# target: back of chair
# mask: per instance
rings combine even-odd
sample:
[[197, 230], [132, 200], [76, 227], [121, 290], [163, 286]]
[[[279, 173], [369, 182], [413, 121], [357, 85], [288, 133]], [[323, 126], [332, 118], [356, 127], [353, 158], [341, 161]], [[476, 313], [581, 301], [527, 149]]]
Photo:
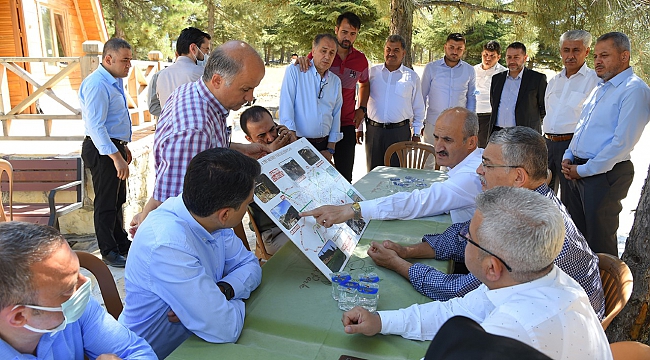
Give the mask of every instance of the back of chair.
[[[8, 183], [9, 207], [9, 220], [13, 222], [13, 169], [11, 163], [4, 159], [0, 159], [0, 183], [3, 177], [3, 173], [5, 172], [7, 173]], [[0, 222], [7, 221], [6, 215], [4, 210], [4, 206], [2, 203], [2, 199], [0, 195]]]
[[631, 272], [629, 268], [623, 261], [616, 257], [609, 254], [602, 253], [598, 253], [600, 273], [604, 291], [606, 307], [605, 316], [601, 323], [605, 330], [612, 321], [620, 312], [627, 303], [631, 295], [633, 286], [633, 280]]
[[404, 141], [395, 143], [388, 147], [385, 153], [384, 160], [385, 166], [390, 166], [390, 160], [393, 154], [395, 153], [399, 159], [400, 167], [408, 168], [421, 169], [425, 167], [427, 160], [430, 156], [435, 156], [435, 150], [433, 146], [429, 144], [410, 141]]
[[610, 346], [614, 360], [645, 360], [650, 359], [650, 346], [645, 344], [633, 341], [623, 341], [610, 344]]
[[267, 252], [260, 232], [253, 218], [250, 208], [247, 212], [249, 216], [250, 222], [252, 226], [256, 236], [256, 243], [255, 254], [258, 259], [260, 259], [261, 263], [266, 261], [273, 256]]
[[113, 277], [110, 271], [104, 262], [97, 257], [89, 253], [80, 251], [75, 251], [79, 259], [80, 266], [88, 270], [94, 275], [98, 282], [107, 311], [117, 320], [123, 309], [123, 305]]

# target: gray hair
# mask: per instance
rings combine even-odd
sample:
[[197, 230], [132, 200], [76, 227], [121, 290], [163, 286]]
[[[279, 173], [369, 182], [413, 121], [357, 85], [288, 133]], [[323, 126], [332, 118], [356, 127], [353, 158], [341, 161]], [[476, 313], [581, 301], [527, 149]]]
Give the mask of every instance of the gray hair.
[[532, 179], [537, 180], [546, 179], [547, 175], [548, 160], [546, 143], [543, 137], [537, 132], [529, 127], [521, 126], [517, 126], [509, 128], [505, 128], [492, 134], [488, 142], [497, 145], [501, 145], [502, 157], [507, 165], [522, 167]]
[[319, 45], [320, 41], [323, 39], [328, 39], [332, 41], [333, 41], [337, 48], [338, 50], [338, 43], [337, 38], [330, 34], [327, 33], [324, 33], [316, 35], [313, 41], [312, 46], [314, 48]]
[[619, 52], [627, 51], [631, 53], [631, 46], [629, 38], [624, 33], [618, 32], [610, 32], [600, 36], [596, 41], [599, 42], [609, 40], [613, 40], [615, 46]]
[[33, 275], [31, 269], [33, 265], [46, 259], [66, 241], [56, 229], [46, 226], [21, 222], [6, 222], [0, 224], [0, 273], [0, 309], [19, 304], [34, 303], [37, 296], [37, 290], [33, 286]]
[[478, 119], [478, 115], [474, 112], [463, 107], [454, 107], [443, 110], [439, 117], [440, 117], [449, 112], [454, 112], [458, 114], [464, 114], [465, 119], [463, 126], [463, 136], [464, 140], [472, 136], [477, 136], [479, 128]]
[[569, 30], [562, 34], [560, 38], [559, 43], [560, 49], [562, 46], [564, 41], [580, 41], [584, 44], [585, 48], [590, 48], [592, 41], [592, 35], [588, 32], [584, 30]]
[[111, 38], [104, 44], [102, 54], [102, 58], [106, 57], [109, 53], [113, 53], [118, 51], [123, 48], [125, 48], [131, 50], [131, 46], [126, 40], [119, 38]]
[[220, 46], [211, 53], [205, 66], [204, 72], [202, 77], [205, 82], [209, 82], [216, 73], [224, 79], [227, 86], [231, 84], [235, 77], [241, 70], [243, 66], [243, 63], [234, 58], [221, 46]]
[[477, 211], [482, 214], [483, 220], [475, 236], [479, 236], [481, 245], [498, 255], [512, 267], [512, 278], [520, 282], [530, 281], [539, 277], [551, 266], [561, 250], [565, 235], [565, 224], [560, 210], [553, 201], [538, 193], [524, 188], [506, 187], [496, 187], [479, 194], [476, 198]]
[[393, 42], [399, 42], [401, 45], [403, 50], [406, 50], [406, 40], [400, 35], [395, 34], [388, 36], [388, 38], [386, 39], [386, 43]]

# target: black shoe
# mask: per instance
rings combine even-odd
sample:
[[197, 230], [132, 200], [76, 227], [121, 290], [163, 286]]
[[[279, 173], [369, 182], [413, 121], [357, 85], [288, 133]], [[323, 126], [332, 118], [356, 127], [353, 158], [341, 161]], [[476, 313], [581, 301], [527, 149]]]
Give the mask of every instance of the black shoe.
[[126, 263], [126, 258], [115, 251], [111, 251], [110, 253], [102, 257], [103, 262], [108, 265], [111, 266], [118, 268], [124, 268]]

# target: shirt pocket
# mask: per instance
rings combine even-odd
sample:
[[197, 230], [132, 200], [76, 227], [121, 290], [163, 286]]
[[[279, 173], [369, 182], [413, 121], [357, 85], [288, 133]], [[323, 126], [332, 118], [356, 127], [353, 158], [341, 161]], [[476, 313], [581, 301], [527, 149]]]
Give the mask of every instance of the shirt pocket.
[[401, 81], [397, 81], [395, 85], [395, 94], [401, 97], [406, 98], [410, 98], [413, 91], [413, 85], [411, 82]]

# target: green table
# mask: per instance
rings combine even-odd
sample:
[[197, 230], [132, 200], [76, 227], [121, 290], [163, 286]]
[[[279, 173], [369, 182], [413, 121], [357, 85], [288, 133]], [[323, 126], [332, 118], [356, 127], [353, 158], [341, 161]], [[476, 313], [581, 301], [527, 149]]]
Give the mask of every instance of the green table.
[[[344, 333], [341, 321], [342, 313], [331, 296], [331, 284], [290, 241], [264, 265], [262, 283], [246, 302], [246, 317], [243, 331], [236, 344], [210, 344], [193, 335], [167, 358], [178, 360], [211, 359], [335, 359], [344, 354], [369, 359], [421, 359], [424, 355], [430, 342], [410, 341], [397, 336], [378, 336], [350, 335]], [[373, 270], [381, 277], [378, 310], [385, 310], [403, 308], [415, 303], [424, 303], [431, 300], [417, 293], [406, 279], [391, 271], [375, 266], [373, 261], [365, 254], [370, 242], [391, 239], [402, 242], [417, 243], [423, 234], [442, 231], [451, 223], [450, 216], [433, 219], [402, 221], [371, 221], [346, 268], [353, 274]], [[354, 184], [365, 197], [372, 198], [383, 195], [377, 187], [385, 176], [391, 177], [409, 175], [432, 180], [442, 180], [438, 172], [425, 172], [407, 169], [379, 167]], [[451, 263], [432, 260], [423, 261], [445, 272], [451, 272]]]

